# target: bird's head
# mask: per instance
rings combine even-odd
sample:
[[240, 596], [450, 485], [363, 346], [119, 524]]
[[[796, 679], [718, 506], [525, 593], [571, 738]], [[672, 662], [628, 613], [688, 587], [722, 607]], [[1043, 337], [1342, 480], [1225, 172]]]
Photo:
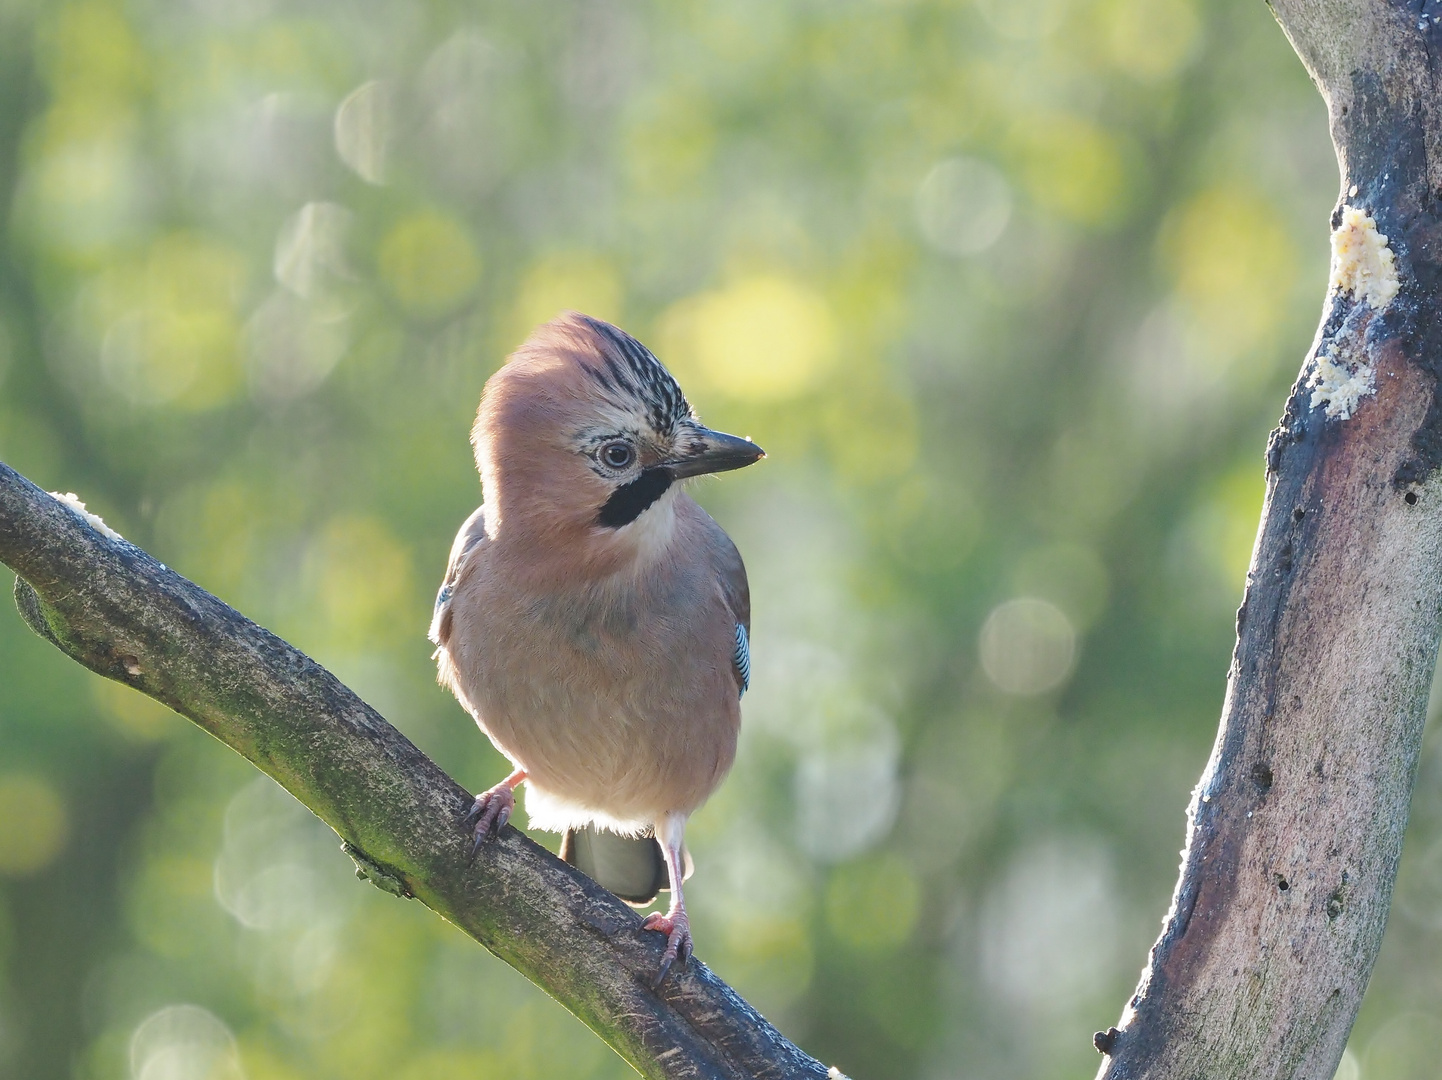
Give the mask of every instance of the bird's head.
[[533, 542], [574, 541], [579, 533], [606, 547], [630, 546], [669, 530], [679, 480], [748, 466], [766, 455], [751, 441], [711, 430], [700, 423], [674, 378], [648, 349], [614, 325], [570, 312], [537, 329], [486, 384], [472, 437], [486, 493], [489, 529], [506, 530], [513, 521]]

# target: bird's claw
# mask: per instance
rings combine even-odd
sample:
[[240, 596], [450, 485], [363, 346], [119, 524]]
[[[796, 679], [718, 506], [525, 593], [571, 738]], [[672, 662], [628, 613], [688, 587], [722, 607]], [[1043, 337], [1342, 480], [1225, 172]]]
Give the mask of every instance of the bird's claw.
[[667, 943], [658, 973], [652, 984], [653, 990], [658, 989], [664, 981], [674, 962], [679, 961], [680, 968], [684, 969], [693, 952], [693, 943], [687, 915], [684, 909], [664, 914], [657, 912], [648, 916], [642, 926], [642, 930], [653, 930], [667, 935]]
[[485, 842], [499, 834], [509, 820], [514, 808], [515, 797], [512, 788], [502, 783], [478, 795], [464, 819], [464, 824], [473, 830], [473, 840], [470, 854], [472, 859]]

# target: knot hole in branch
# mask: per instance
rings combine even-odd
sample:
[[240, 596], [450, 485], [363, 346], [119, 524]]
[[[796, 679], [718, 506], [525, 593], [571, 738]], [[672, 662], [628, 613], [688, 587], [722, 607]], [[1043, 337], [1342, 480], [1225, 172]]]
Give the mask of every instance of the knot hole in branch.
[[1293, 566], [1293, 545], [1289, 539], [1284, 545], [1279, 555], [1276, 572], [1278, 577], [1284, 577], [1291, 573]]
[[1340, 916], [1345, 908], [1345, 901], [1342, 888], [1338, 887], [1330, 894], [1325, 905], [1326, 914], [1329, 921], [1334, 920]]
[[1264, 763], [1258, 762], [1251, 768], [1250, 777], [1253, 782], [1263, 794], [1269, 791], [1274, 781], [1272, 770]]

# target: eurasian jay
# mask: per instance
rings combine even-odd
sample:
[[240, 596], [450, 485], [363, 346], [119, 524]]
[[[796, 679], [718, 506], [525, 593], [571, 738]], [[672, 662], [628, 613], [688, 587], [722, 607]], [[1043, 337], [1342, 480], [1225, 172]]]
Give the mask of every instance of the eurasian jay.
[[506, 779], [478, 796], [468, 818], [476, 848], [507, 824], [518, 784], [528, 782], [527, 809], [531, 826], [564, 833], [562, 856], [632, 903], [645, 904], [669, 886], [669, 910], [649, 916], [643, 926], [667, 935], [657, 986], [678, 957], [684, 966], [693, 946], [681, 887], [689, 860], [682, 839], [687, 819], [717, 787], [735, 759], [741, 701], [749, 681], [750, 594], [741, 557], [724, 530], [682, 490], [681, 480], [751, 465], [765, 455], [755, 443], [703, 427], [673, 377], [644, 345], [608, 323], [571, 312], [539, 328], [486, 383], [471, 438], [485, 498], [456, 536], [430, 628], [441, 679], [515, 769]]

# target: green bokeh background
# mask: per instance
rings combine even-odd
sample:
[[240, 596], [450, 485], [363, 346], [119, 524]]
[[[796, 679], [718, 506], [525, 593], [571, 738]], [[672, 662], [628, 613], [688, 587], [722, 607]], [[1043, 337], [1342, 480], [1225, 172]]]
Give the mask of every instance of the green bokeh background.
[[[420, 2], [366, 0], [0, 0], [0, 457], [47, 488], [76, 492], [120, 532], [327, 664], [471, 789], [495, 783], [504, 765], [434, 678], [424, 626], [454, 529], [480, 499], [466, 435], [482, 382], [532, 325], [570, 307], [618, 321], [659, 352], [709, 424], [752, 436], [771, 453], [765, 464], [696, 489], [746, 555], [753, 584], [755, 671], [736, 770], [688, 831], [698, 870], [688, 891], [700, 955], [801, 1044], [859, 1080], [1086, 1077], [1098, 1065], [1089, 1035], [1115, 1022], [1167, 908], [1188, 795], [1210, 749], [1262, 490], [1261, 449], [1311, 337], [1327, 276], [1327, 220], [1338, 186], [1321, 101], [1263, 4], [1254, 0], [803, 0]], [[0, 606], [0, 1076], [87, 1080], [238, 1080], [622, 1077], [628, 1068], [557, 1005], [428, 912], [357, 882], [333, 835], [246, 762], [146, 699], [87, 674], [26, 631], [8, 603]], [[1442, 763], [1428, 744], [1388, 940], [1342, 1071], [1349, 1080], [1433, 1078], [1442, 1047]]]

